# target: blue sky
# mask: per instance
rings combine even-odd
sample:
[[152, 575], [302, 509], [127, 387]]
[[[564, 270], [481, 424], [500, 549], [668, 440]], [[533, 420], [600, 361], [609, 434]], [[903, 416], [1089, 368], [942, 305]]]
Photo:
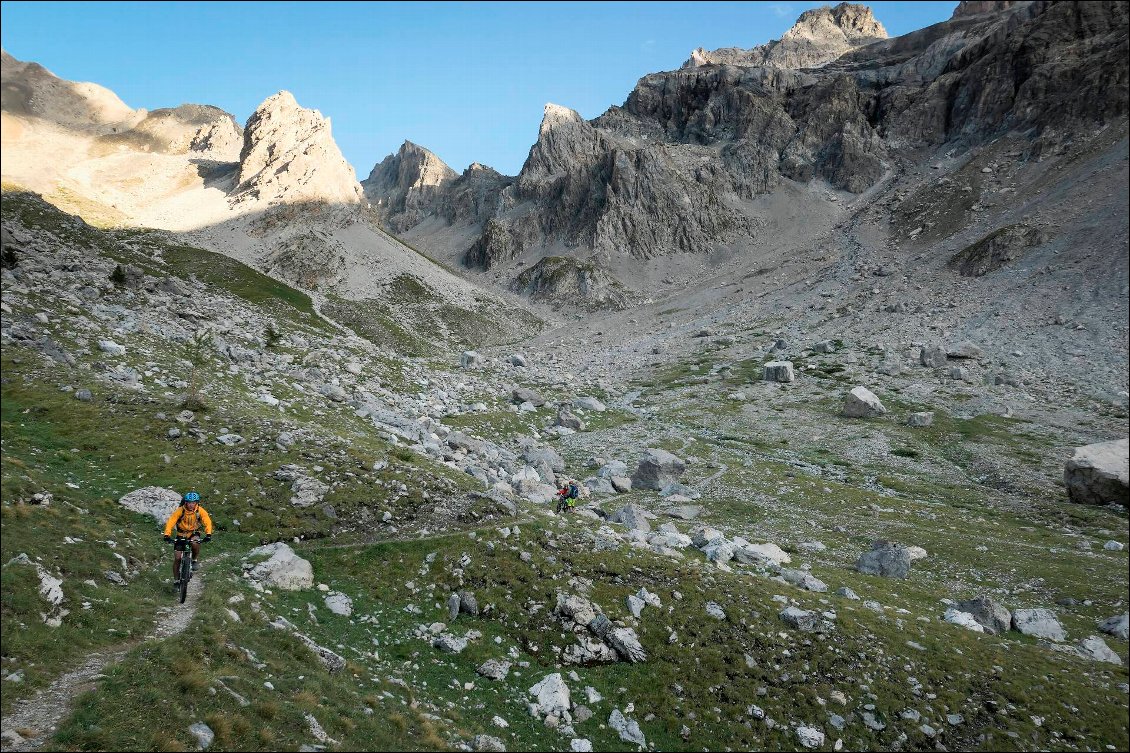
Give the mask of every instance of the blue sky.
[[[572, 107], [589, 119], [624, 101], [638, 79], [647, 73], [678, 68], [694, 47], [752, 47], [781, 36], [804, 10], [824, 4], [803, 2], [535, 3], [235, 3], [3, 2], [0, 32], [4, 49], [20, 60], [39, 62], [61, 78], [98, 83], [115, 91], [129, 106], [155, 109], [189, 102], [217, 105], [244, 122], [260, 101], [283, 88], [293, 92], [300, 104], [332, 117], [334, 138], [361, 178], [407, 138], [432, 150], [459, 172], [474, 160], [516, 175], [535, 139], [546, 101]], [[958, 3], [952, 2], [876, 2], [868, 4], [893, 37], [949, 18]]]

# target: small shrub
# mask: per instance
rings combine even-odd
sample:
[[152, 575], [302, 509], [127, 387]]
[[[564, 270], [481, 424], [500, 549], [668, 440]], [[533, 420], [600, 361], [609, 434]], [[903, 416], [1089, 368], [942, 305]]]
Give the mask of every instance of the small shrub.
[[270, 701], [259, 703], [254, 705], [254, 712], [264, 719], [273, 719], [279, 714], [279, 707], [278, 702]]
[[267, 348], [272, 348], [276, 347], [283, 337], [282, 333], [278, 331], [273, 324], [268, 324], [264, 331], [263, 335]]
[[150, 749], [160, 751], [188, 751], [187, 746], [167, 731], [154, 732], [150, 739]]
[[121, 264], [117, 264], [114, 269], [109, 278], [113, 282], [115, 286], [120, 287], [126, 284], [126, 275], [124, 269]]
[[199, 368], [208, 363], [213, 343], [213, 331], [205, 329], [197, 332], [193, 337], [189, 345], [188, 360], [192, 366], [189, 379], [189, 388], [185, 398], [183, 407], [194, 412], [207, 410], [207, 406], [198, 386]]
[[214, 733], [216, 742], [225, 745], [231, 742], [232, 724], [228, 717], [224, 714], [216, 712], [205, 715], [205, 722]]
[[177, 678], [177, 685], [182, 692], [189, 695], [198, 695], [204, 693], [209, 685], [208, 679], [200, 672], [195, 671], [184, 674], [180, 674]]

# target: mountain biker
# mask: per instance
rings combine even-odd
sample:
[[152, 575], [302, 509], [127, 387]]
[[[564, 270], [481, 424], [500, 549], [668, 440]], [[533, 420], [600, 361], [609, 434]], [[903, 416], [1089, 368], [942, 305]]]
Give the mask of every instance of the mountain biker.
[[575, 507], [580, 492], [578, 484], [573, 480], [569, 480], [556, 492], [559, 498], [558, 505], [559, 509], [570, 508]]
[[169, 542], [173, 541], [172, 534], [175, 527], [176, 531], [175, 554], [173, 569], [174, 575], [174, 585], [179, 585], [179, 568], [183, 553], [190, 543], [192, 554], [192, 571], [198, 570], [200, 540], [195, 537], [202, 526], [205, 533], [203, 541], [210, 542], [213, 526], [210, 516], [200, 504], [200, 495], [194, 491], [189, 491], [183, 497], [181, 505], [176, 508], [167, 520], [164, 531], [164, 541]]

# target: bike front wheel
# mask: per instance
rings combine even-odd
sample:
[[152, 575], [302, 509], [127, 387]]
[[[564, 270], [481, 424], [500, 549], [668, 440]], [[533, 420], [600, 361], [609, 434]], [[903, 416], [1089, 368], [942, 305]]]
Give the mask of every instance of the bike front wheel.
[[191, 557], [187, 551], [182, 555], [180, 571], [179, 602], [184, 603], [187, 596], [188, 584], [192, 574], [191, 567]]

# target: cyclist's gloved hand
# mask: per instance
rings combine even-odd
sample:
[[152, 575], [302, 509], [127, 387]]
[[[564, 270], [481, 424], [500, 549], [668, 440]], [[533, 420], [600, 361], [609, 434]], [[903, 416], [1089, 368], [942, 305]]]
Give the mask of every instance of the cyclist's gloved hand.
[[171, 543], [173, 538], [169, 535], [165, 535], [163, 540], [167, 543]]
[[210, 542], [212, 538], [211, 534], [208, 534], [204, 536], [203, 541], [206, 543]]

